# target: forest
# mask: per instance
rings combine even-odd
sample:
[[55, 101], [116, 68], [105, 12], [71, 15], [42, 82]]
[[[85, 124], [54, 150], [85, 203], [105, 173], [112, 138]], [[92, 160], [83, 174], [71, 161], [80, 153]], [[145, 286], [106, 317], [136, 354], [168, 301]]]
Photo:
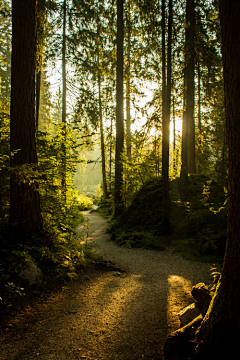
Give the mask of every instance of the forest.
[[[0, 316], [7, 314], [26, 298], [35, 296], [56, 283], [65, 284], [77, 279], [80, 272], [90, 264], [102, 263], [103, 259], [85, 244], [90, 230], [84, 221], [85, 211], [98, 212], [108, 220], [107, 232], [111, 241], [121, 248], [161, 251], [168, 249], [188, 260], [211, 264], [215, 283], [211, 289], [213, 295], [208, 309], [200, 321], [176, 331], [167, 340], [166, 345], [177, 350], [165, 353], [165, 359], [216, 359], [224, 354], [226, 358], [234, 358], [240, 333], [240, 315], [238, 303], [240, 296], [239, 196], [239, 156], [240, 138], [238, 98], [240, 87], [240, 27], [239, 23], [240, 5], [231, 0], [159, 0], [0, 0], [0, 292]], [[33, 268], [38, 279], [32, 283], [21, 277], [24, 268]], [[79, 241], [78, 227], [85, 226], [85, 237]]]

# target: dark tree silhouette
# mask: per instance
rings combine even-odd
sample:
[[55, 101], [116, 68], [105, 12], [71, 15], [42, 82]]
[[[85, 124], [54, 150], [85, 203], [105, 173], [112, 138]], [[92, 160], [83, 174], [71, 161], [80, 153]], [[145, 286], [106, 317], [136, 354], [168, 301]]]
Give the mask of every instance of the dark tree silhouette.
[[124, 36], [123, 13], [123, 0], [118, 0], [117, 3], [117, 87], [116, 102], [117, 100], [116, 109], [116, 144], [115, 167], [115, 217], [121, 214], [123, 210], [122, 188], [123, 184], [123, 167], [121, 157], [123, 151], [124, 143], [124, 137], [123, 104], [123, 40]]
[[[169, 191], [168, 187], [169, 177], [169, 146], [170, 124], [171, 95], [171, 72], [172, 58], [171, 60], [172, 44], [172, 0], [169, 0], [169, 6], [168, 29], [168, 36], [167, 59], [167, 83], [166, 85], [165, 72], [165, 49], [162, 53], [163, 73], [163, 86], [162, 90], [163, 94], [163, 129], [162, 152], [162, 165], [163, 187], [162, 210], [162, 216], [163, 228], [164, 232], [168, 232], [169, 228]], [[165, 3], [163, 0], [162, 5], [162, 32], [163, 42], [165, 46], [165, 8]]]
[[181, 177], [185, 186], [187, 182], [187, 177], [188, 173], [195, 173], [195, 147], [194, 110], [194, 39], [195, 19], [194, 0], [187, 0], [186, 5], [186, 15], [185, 46], [185, 57], [184, 80], [184, 93], [183, 116], [182, 145], [182, 158]]
[[201, 341], [197, 349], [197, 359], [236, 359], [239, 345], [240, 325], [240, 308], [239, 306], [240, 296], [240, 209], [239, 205], [240, 199], [240, 120], [239, 96], [240, 90], [240, 70], [239, 66], [240, 60], [240, 24], [239, 20], [240, 14], [240, 3], [233, 0], [220, 0], [220, 15], [222, 39], [222, 51], [223, 59], [226, 121], [226, 130], [228, 149], [228, 168], [229, 172], [228, 189], [229, 212], [228, 213], [228, 235], [222, 275], [217, 290], [207, 313], [203, 321], [199, 334]]
[[[36, 57], [36, 1], [30, 0], [12, 0], [12, 56], [11, 79], [11, 116], [10, 131], [11, 165], [12, 169], [11, 178], [10, 203], [10, 226], [14, 235], [38, 232], [42, 227], [42, 222], [38, 189], [35, 177], [37, 168], [36, 134], [35, 113], [35, 79]], [[27, 171], [25, 178], [19, 177], [18, 169], [22, 168], [23, 165]], [[28, 177], [31, 173], [31, 179]]]

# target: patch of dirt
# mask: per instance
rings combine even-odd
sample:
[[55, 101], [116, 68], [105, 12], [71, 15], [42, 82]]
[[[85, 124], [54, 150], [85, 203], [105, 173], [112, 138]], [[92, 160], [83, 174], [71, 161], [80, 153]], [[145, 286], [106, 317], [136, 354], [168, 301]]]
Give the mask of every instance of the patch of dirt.
[[36, 301], [21, 312], [11, 318], [8, 323], [4, 326], [0, 341], [0, 360], [31, 360], [35, 359], [48, 360], [71, 360], [76, 359], [99, 360], [163, 360], [163, 345], [167, 335], [179, 327], [178, 312], [193, 301], [191, 297], [191, 289], [193, 285], [199, 282], [211, 283], [210, 268], [207, 264], [184, 260], [169, 249], [162, 252], [140, 249], [131, 249], [119, 247], [114, 243], [109, 241], [109, 235], [105, 232], [108, 222], [97, 213], [84, 212], [86, 221], [79, 229], [80, 241], [84, 241], [83, 236], [87, 233], [87, 245], [95, 245], [95, 251], [101, 254], [107, 261], [106, 265], [95, 266], [80, 274], [78, 280], [67, 285]]

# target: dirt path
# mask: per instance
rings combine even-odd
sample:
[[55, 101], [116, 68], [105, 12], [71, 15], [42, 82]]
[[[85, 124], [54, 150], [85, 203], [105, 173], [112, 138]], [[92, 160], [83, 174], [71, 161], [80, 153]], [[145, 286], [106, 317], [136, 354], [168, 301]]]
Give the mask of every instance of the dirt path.
[[107, 223], [98, 213], [84, 213], [89, 220], [79, 229], [79, 233], [88, 232], [88, 244], [97, 243], [96, 250], [107, 260], [116, 263], [120, 270], [112, 269], [90, 269], [88, 273], [82, 273], [79, 280], [70, 284], [53, 294], [43, 301], [39, 300], [36, 304], [14, 318], [5, 329], [0, 341], [0, 360], [24, 360], [37, 359], [46, 360], [50, 359], [59, 360], [85, 359], [90, 360], [159, 360], [164, 359], [162, 346], [167, 334], [179, 327], [178, 312], [186, 305], [192, 302], [190, 295], [192, 285], [202, 281], [208, 283], [212, 280], [209, 275], [209, 265], [184, 260], [170, 251], [159, 252], [147, 250], [121, 248], [109, 241], [109, 236], [105, 231]]

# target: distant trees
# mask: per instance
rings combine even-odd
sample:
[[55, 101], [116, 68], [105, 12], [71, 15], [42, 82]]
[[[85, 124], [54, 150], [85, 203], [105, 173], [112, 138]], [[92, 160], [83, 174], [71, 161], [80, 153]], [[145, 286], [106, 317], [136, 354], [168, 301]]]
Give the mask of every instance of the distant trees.
[[[58, 155], [62, 160], [62, 194], [66, 199], [68, 163], [71, 157], [71, 150], [66, 148], [68, 137], [67, 133], [71, 127], [78, 129], [80, 136], [90, 139], [94, 131], [101, 148], [101, 157], [95, 160], [101, 162], [102, 172], [102, 188], [104, 197], [114, 199], [116, 214], [131, 203], [135, 193], [143, 183], [154, 176], [162, 176], [164, 185], [162, 213], [163, 223], [167, 222], [168, 215], [168, 179], [179, 175], [182, 162], [181, 177], [187, 179], [189, 173], [195, 173], [197, 159], [198, 172], [204, 174], [214, 173], [215, 177], [220, 176], [224, 179], [226, 175], [226, 155], [224, 137], [223, 114], [221, 103], [223, 95], [220, 55], [218, 21], [216, 16], [217, 10], [215, 2], [189, 1], [162, 1], [160, 5], [154, 1], [142, 0], [136, 3], [130, 0], [123, 4], [110, 2], [64, 0], [60, 2], [40, 0], [37, 4], [37, 12], [38, 45], [36, 110], [39, 114], [39, 89], [41, 73], [46, 72], [47, 67], [62, 61], [61, 81], [63, 86], [61, 91], [62, 101], [58, 110], [62, 112], [62, 147]], [[154, 85], [153, 98], [143, 106], [146, 89]], [[66, 92], [74, 107], [74, 114], [66, 119], [67, 109]], [[183, 112], [183, 133], [177, 131], [176, 125], [182, 117]], [[174, 122], [174, 136], [170, 134], [170, 122]], [[121, 28], [127, 30], [121, 35], [119, 19], [121, 6]], [[48, 37], [44, 51], [42, 46], [47, 32]], [[52, 113], [49, 105], [49, 125]], [[198, 85], [196, 92], [194, 88], [195, 78]], [[137, 125], [137, 130], [132, 125], [134, 120]], [[194, 118], [198, 120], [197, 131]]]
[[[14, 235], [30, 233], [38, 233], [42, 228], [42, 220], [37, 180], [37, 160], [36, 137], [35, 96], [36, 43], [36, 1], [30, 0], [19, 1], [13, 0], [12, 5], [12, 55], [11, 78], [11, 105], [10, 138], [11, 162], [12, 171], [11, 176], [10, 199], [10, 221], [11, 229]], [[27, 174], [25, 178], [24, 174], [24, 170]]]

